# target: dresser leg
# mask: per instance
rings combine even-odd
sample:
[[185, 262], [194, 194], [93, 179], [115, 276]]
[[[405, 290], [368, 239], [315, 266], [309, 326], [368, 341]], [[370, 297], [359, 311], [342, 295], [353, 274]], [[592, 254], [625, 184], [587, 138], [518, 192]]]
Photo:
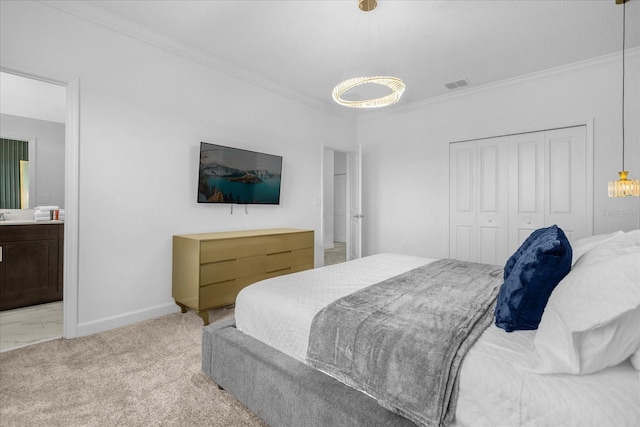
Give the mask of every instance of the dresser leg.
[[209, 315], [208, 310], [201, 310], [203, 311], [198, 311], [197, 314], [203, 319], [204, 325], [205, 326], [209, 325]]
[[181, 309], [181, 313], [186, 313], [187, 311], [187, 307], [184, 305], [176, 301], [176, 303]]

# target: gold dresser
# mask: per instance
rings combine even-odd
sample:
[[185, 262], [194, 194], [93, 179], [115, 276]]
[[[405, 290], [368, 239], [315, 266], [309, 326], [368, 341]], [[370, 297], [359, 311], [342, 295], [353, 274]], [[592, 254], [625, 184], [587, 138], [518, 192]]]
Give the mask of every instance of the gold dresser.
[[237, 295], [244, 287], [264, 279], [314, 268], [314, 230], [281, 228], [271, 229], [193, 234], [173, 236], [172, 287], [172, 296], [184, 314], [190, 308], [194, 309], [203, 320], [205, 325], [209, 324], [208, 309], [234, 304]]

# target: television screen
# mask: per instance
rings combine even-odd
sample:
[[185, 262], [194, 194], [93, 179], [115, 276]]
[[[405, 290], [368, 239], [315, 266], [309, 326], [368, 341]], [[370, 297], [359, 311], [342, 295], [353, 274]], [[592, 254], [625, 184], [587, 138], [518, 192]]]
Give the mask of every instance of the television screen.
[[279, 204], [280, 196], [282, 157], [278, 156], [201, 142], [200, 147], [199, 179], [198, 184], [198, 203], [271, 204]]

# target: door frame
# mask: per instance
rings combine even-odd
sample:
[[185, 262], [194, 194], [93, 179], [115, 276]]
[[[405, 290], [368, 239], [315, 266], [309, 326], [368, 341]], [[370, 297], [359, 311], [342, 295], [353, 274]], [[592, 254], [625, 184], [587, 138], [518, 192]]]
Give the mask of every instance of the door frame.
[[357, 259], [362, 257], [362, 220], [364, 216], [362, 213], [362, 145], [358, 144], [357, 151], [347, 153], [347, 213], [348, 217], [347, 226], [347, 231], [348, 235], [346, 248], [347, 254], [347, 260]]
[[66, 87], [65, 147], [65, 212], [63, 266], [63, 338], [76, 338], [77, 332], [79, 301], [78, 295], [79, 247], [79, 159], [80, 129], [79, 125], [80, 103], [80, 81], [78, 77], [70, 79], [45, 77], [45, 73], [29, 71], [24, 71], [17, 67], [0, 67], [0, 71], [28, 78]]
[[[343, 153], [348, 156], [354, 153], [359, 153], [356, 151], [348, 151], [344, 149], [336, 148], [324, 144], [324, 141], [321, 145], [321, 163], [320, 167], [321, 175], [321, 188], [320, 192], [321, 196], [320, 201], [320, 245], [323, 254], [320, 266], [324, 266], [324, 253], [325, 243], [324, 239], [325, 225], [325, 221], [324, 208], [326, 204], [325, 195], [324, 172], [325, 162], [325, 152], [326, 150]], [[346, 233], [346, 245], [347, 249], [346, 260], [348, 260], [349, 255], [348, 251], [352, 243], [351, 239], [349, 215], [350, 193], [349, 183], [351, 178], [351, 173], [348, 163], [346, 172], [347, 190], [345, 195], [347, 208], [346, 219], [346, 224], [347, 228]], [[333, 188], [330, 188], [331, 197], [334, 197]]]

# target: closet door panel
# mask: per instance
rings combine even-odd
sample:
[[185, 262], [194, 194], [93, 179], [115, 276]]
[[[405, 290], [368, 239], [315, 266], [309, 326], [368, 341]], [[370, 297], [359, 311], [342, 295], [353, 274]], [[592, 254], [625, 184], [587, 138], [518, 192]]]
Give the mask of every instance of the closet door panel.
[[587, 207], [590, 192], [588, 176], [592, 171], [587, 162], [588, 154], [586, 126], [567, 128], [450, 144], [450, 258], [494, 264], [503, 264], [508, 258], [535, 229], [556, 224], [562, 228], [571, 241], [590, 235], [593, 211]]
[[476, 241], [475, 237], [476, 221], [476, 197], [475, 193], [476, 153], [476, 142], [450, 144], [450, 229], [449, 254], [450, 258], [469, 261], [475, 260], [475, 253]]
[[548, 204], [548, 214], [565, 214], [571, 212], [572, 188], [571, 140], [566, 138], [550, 140], [545, 141], [548, 145], [547, 150], [548, 177], [547, 186]]
[[522, 243], [531, 232], [538, 228], [544, 226], [544, 132], [539, 132], [509, 136], [509, 177], [509, 253], [513, 253]]
[[452, 246], [453, 252], [450, 257], [462, 261], [476, 261], [475, 256], [475, 227], [471, 226], [463, 226], [457, 225], [453, 231], [453, 238], [456, 240]]
[[587, 236], [586, 199], [587, 201], [586, 186], [587, 177], [586, 156], [586, 130], [584, 126], [549, 131], [545, 131], [545, 169], [547, 173], [547, 180], [545, 186], [545, 225], [557, 224], [571, 241]]
[[477, 175], [478, 195], [477, 232], [477, 261], [482, 263], [495, 264], [503, 264], [508, 257], [508, 153], [507, 138], [503, 137], [478, 141], [477, 163], [478, 167]]
[[507, 258], [505, 258], [504, 253], [505, 246], [502, 241], [503, 240], [502, 235], [506, 235], [506, 233], [498, 227], [492, 227], [478, 226], [478, 249], [476, 262], [488, 264], [493, 264], [500, 265], [505, 263]]

